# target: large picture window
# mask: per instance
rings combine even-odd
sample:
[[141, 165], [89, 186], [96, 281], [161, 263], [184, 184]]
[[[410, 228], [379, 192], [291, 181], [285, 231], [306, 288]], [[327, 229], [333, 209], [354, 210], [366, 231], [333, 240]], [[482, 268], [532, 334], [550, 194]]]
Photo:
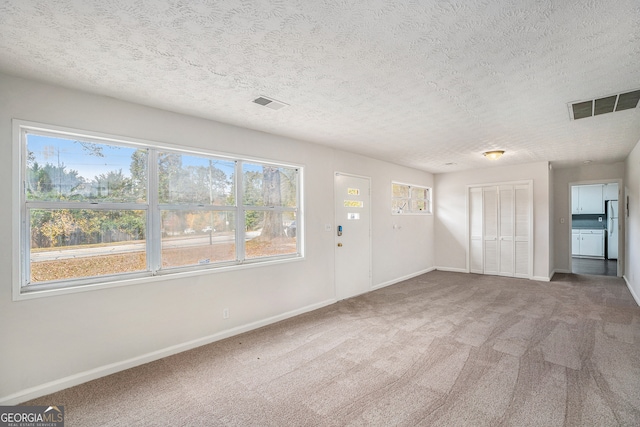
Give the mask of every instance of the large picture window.
[[67, 288], [81, 285], [111, 282], [124, 279], [297, 257], [301, 256], [300, 167], [192, 152], [145, 142], [18, 122], [16, 126], [20, 144], [20, 264], [20, 293], [53, 288]]

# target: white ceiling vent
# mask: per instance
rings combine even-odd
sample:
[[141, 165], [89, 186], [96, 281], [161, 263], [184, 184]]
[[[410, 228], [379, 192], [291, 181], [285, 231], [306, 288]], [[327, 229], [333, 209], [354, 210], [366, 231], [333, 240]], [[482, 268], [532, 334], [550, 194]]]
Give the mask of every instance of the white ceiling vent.
[[253, 100], [254, 103], [270, 108], [274, 110], [278, 110], [285, 107], [289, 105], [283, 102], [272, 99], [264, 96], [261, 96]]
[[640, 90], [636, 90], [623, 93], [585, 101], [574, 102], [568, 104], [570, 116], [571, 120], [575, 120], [613, 112], [636, 108], [640, 100]]

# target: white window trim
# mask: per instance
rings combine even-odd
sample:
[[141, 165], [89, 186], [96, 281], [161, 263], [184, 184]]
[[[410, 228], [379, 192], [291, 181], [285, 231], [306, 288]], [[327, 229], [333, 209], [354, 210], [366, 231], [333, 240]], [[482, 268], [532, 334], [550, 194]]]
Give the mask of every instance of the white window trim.
[[419, 200], [413, 198], [411, 194], [411, 189], [416, 188], [426, 190], [428, 191], [429, 198], [425, 199], [428, 205], [428, 209], [423, 211], [403, 210], [397, 210], [391, 209], [391, 214], [394, 215], [404, 216], [411, 215], [432, 215], [432, 208], [433, 192], [432, 188], [424, 185], [412, 184], [403, 182], [395, 181], [391, 181], [390, 189], [391, 191], [391, 195], [390, 200], [398, 199], [393, 196], [393, 186], [396, 185], [405, 186], [409, 187], [410, 193], [408, 197], [409, 201], [414, 200]]
[[[155, 282], [159, 280], [173, 279], [258, 266], [297, 261], [304, 258], [303, 172], [305, 167], [299, 164], [283, 163], [272, 160], [210, 151], [147, 140], [83, 130], [17, 119], [13, 119], [13, 140], [12, 231], [12, 288], [14, 301], [136, 284]], [[158, 203], [157, 195], [149, 190], [147, 203], [100, 203], [99, 207], [92, 203], [74, 202], [70, 203], [58, 202], [53, 203], [33, 201], [27, 203], [25, 194], [26, 156], [26, 146], [23, 135], [28, 131], [58, 136], [73, 137], [99, 143], [108, 143], [138, 148], [148, 148], [150, 154], [148, 159], [149, 165], [157, 163], [157, 151], [169, 150], [185, 155], [197, 155], [233, 161], [236, 165], [235, 206], [217, 206], [179, 205], [180, 209], [201, 209], [215, 211], [233, 211], [238, 219], [243, 218], [246, 210], [276, 210], [286, 212], [295, 212], [297, 224], [297, 250], [295, 254], [259, 257], [244, 259], [244, 227], [236, 227], [236, 246], [237, 260], [210, 264], [179, 267], [162, 270], [158, 264], [160, 259], [160, 243], [159, 208], [167, 205]], [[31, 207], [45, 207], [76, 208], [89, 207], [93, 209], [131, 209], [147, 211], [146, 250], [148, 271], [108, 275], [96, 277], [45, 282], [41, 284], [25, 286], [29, 261], [28, 250], [27, 204]], [[298, 169], [298, 176], [296, 193], [298, 206], [294, 208], [285, 207], [245, 206], [240, 182], [242, 162], [269, 166], [293, 168]], [[158, 188], [157, 170], [149, 166], [147, 188]], [[71, 282], [69, 286], [60, 285]]]

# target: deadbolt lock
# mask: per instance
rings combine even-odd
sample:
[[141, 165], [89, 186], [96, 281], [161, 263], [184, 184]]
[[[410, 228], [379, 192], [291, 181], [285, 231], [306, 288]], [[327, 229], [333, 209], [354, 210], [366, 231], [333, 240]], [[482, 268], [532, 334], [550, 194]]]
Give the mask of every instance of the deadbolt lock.
[[338, 247], [342, 247], [344, 245], [342, 243], [338, 243], [337, 245]]

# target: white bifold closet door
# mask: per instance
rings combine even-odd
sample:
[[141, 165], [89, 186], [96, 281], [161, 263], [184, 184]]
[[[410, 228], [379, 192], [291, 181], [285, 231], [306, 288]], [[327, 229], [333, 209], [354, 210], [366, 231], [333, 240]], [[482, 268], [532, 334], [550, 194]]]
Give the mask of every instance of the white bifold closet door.
[[469, 233], [470, 237], [469, 260], [469, 266], [470, 272], [483, 274], [484, 270], [484, 263], [483, 218], [482, 212], [483, 200], [483, 190], [480, 186], [469, 189]]
[[499, 274], [499, 268], [498, 222], [498, 200], [497, 187], [493, 186], [483, 188], [483, 223], [484, 229], [483, 233], [484, 249], [484, 274]]
[[469, 271], [475, 273], [521, 277], [529, 278], [531, 274], [530, 248], [531, 236], [531, 204], [530, 183], [524, 184], [506, 184], [469, 188]]
[[524, 185], [514, 185], [514, 276], [528, 278], [532, 277], [532, 235], [532, 197], [530, 184]]
[[514, 222], [514, 191], [513, 186], [502, 185], [498, 187], [499, 200], [498, 209], [499, 249], [499, 269], [498, 274], [508, 276], [514, 276]]

